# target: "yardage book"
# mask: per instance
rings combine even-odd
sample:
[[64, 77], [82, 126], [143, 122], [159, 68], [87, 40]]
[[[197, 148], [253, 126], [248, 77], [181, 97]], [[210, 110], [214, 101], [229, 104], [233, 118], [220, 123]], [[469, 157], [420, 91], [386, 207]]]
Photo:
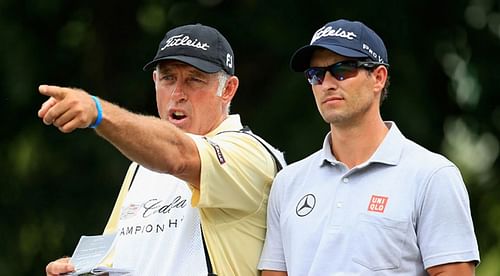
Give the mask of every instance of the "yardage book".
[[125, 268], [117, 268], [102, 266], [100, 264], [113, 249], [116, 233], [111, 234], [88, 236], [81, 236], [81, 237], [75, 249], [71, 258], [71, 262], [75, 267], [75, 271], [65, 275], [98, 275], [121, 276], [133, 276], [132, 271]]

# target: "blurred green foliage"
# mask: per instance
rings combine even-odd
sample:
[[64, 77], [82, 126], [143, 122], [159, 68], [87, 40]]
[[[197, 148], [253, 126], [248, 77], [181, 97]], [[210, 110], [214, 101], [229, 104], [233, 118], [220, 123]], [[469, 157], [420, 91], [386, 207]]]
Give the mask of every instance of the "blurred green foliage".
[[239, 92], [232, 104], [232, 111], [243, 115], [244, 123], [284, 151], [289, 161], [296, 161], [318, 149], [328, 128], [319, 115], [304, 77], [289, 70], [288, 61], [294, 50], [308, 42], [313, 32], [328, 21], [343, 18], [363, 21], [382, 36], [388, 49], [391, 74], [390, 96], [382, 107], [384, 120], [395, 120], [406, 136], [434, 151], [444, 154], [461, 168], [468, 190], [483, 263], [477, 269], [478, 276], [500, 275], [500, 211], [499, 154], [500, 112], [498, 86], [500, 79], [496, 66], [500, 63], [500, 0], [390, 1], [367, 1], [185, 0], [106, 1], [18, 0], [1, 0], [0, 5], [0, 116], [2, 120], [0, 182], [0, 208], [3, 212], [0, 230], [0, 275], [42, 275], [49, 260], [71, 254], [81, 234], [100, 234], [110, 212], [129, 161], [110, 145], [89, 130], [81, 130], [65, 135], [53, 128], [44, 126], [37, 116], [37, 111], [44, 98], [37, 93], [37, 85], [44, 83], [80, 87], [136, 112], [156, 114], [151, 74], [140, 69], [155, 54], [158, 44], [168, 29], [183, 24], [198, 22], [216, 27], [230, 40], [235, 52], [237, 73], [241, 81]]

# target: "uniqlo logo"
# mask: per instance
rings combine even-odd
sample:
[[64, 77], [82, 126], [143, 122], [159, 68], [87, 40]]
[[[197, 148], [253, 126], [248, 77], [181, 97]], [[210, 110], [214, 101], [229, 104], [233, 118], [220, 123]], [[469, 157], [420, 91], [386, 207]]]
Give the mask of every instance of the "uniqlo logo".
[[373, 195], [372, 196], [368, 206], [368, 211], [375, 212], [383, 213], [385, 209], [388, 199], [388, 197]]

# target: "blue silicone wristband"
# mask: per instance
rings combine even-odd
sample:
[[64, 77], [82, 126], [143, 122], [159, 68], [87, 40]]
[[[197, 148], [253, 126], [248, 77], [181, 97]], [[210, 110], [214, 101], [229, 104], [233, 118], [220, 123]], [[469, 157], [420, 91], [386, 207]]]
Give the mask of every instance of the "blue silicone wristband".
[[95, 103], [97, 111], [98, 112], [97, 117], [94, 123], [89, 126], [89, 128], [96, 128], [101, 122], [103, 117], [102, 114], [102, 107], [99, 99], [95, 96], [91, 96]]

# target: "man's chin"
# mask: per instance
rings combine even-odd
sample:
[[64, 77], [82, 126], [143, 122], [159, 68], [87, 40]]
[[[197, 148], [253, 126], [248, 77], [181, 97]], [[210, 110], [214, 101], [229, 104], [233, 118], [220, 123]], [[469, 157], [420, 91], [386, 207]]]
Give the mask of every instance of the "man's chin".
[[184, 131], [188, 131], [188, 125], [187, 120], [183, 119], [181, 120], [177, 120], [169, 119], [168, 121], [175, 126], [180, 129]]

